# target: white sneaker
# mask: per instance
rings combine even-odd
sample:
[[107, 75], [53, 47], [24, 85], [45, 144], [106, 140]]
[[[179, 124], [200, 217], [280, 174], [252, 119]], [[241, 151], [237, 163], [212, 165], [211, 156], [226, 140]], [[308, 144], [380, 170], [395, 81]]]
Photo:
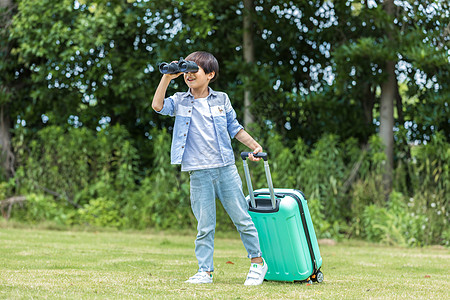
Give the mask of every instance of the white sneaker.
[[262, 284], [263, 281], [268, 269], [268, 267], [264, 259], [263, 260], [263, 264], [261, 265], [256, 263], [252, 263], [246, 280], [244, 284], [245, 286], [258, 285]]
[[185, 281], [186, 283], [199, 284], [211, 283], [213, 282], [213, 278], [212, 274], [208, 274], [207, 272], [198, 272], [193, 276], [189, 278], [189, 279]]

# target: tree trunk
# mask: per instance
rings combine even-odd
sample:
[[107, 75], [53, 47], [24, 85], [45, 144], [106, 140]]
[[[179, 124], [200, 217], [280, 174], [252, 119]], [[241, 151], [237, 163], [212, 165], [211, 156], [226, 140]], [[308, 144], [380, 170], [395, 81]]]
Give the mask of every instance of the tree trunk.
[[12, 0], [0, 0], [0, 8], [7, 8], [12, 6]]
[[394, 121], [394, 104], [396, 100], [396, 88], [397, 86], [395, 70], [395, 62], [391, 61], [387, 61], [384, 72], [388, 75], [387, 81], [382, 84], [381, 91], [380, 120], [380, 136], [385, 147], [386, 162], [384, 175], [383, 176], [384, 192], [386, 200], [388, 198], [392, 190], [393, 173], [394, 141], [393, 133]]
[[7, 220], [10, 218], [12, 207], [13, 205], [18, 204], [23, 207], [23, 203], [26, 201], [26, 197], [24, 196], [16, 196], [0, 201], [0, 211], [3, 217]]
[[[1, 172], [4, 177], [7, 178], [14, 176], [14, 155], [11, 148], [11, 134], [10, 136], [11, 125], [8, 108], [8, 103], [2, 103], [0, 106], [0, 141], [1, 155], [0, 160], [2, 169]], [[5, 12], [1, 16], [0, 24], [3, 30], [8, 30], [12, 17], [12, 13], [9, 12], [13, 11], [8, 9], [13, 6], [12, 0], [0, 0], [0, 9]], [[9, 93], [10, 89], [5, 84], [0, 82], [0, 92], [5, 93]], [[5, 53], [7, 57], [10, 51], [10, 47], [8, 45], [5, 47], [0, 49], [0, 53], [1, 52]]]
[[12, 178], [15, 174], [14, 166], [14, 162], [15, 158], [11, 148], [11, 138], [10, 131], [11, 127], [10, 120], [6, 107], [7, 105], [5, 104], [0, 107], [0, 137], [1, 157], [2, 175], [6, 178]]
[[364, 86], [363, 92], [363, 96], [361, 100], [364, 112], [364, 117], [365, 125], [370, 127], [373, 123], [373, 110], [375, 102], [376, 92], [375, 94], [376, 89], [371, 86], [370, 84], [366, 83]]
[[[248, 64], [253, 64], [255, 60], [254, 53], [253, 33], [253, 29], [252, 14], [254, 10], [253, 0], [244, 0], [243, 26], [243, 45], [244, 61]], [[244, 126], [247, 127], [254, 122], [254, 118], [250, 110], [250, 107], [252, 103], [252, 96], [250, 91], [248, 87], [245, 87], [244, 98]]]
[[[395, 70], [396, 63], [391, 59], [386, 61], [384, 72], [387, 76], [387, 80], [381, 85], [380, 122], [380, 136], [385, 147], [386, 162], [383, 176], [384, 194], [386, 200], [388, 200], [392, 190], [393, 182], [394, 150], [394, 139], [393, 135], [394, 121], [394, 103], [396, 103], [396, 97], [398, 93], [398, 85]], [[384, 9], [389, 17], [394, 17], [395, 9], [395, 5], [393, 0], [388, 0], [384, 2]], [[393, 39], [392, 31], [393, 29], [393, 23], [387, 25], [387, 34], [388, 38], [392, 43]]]

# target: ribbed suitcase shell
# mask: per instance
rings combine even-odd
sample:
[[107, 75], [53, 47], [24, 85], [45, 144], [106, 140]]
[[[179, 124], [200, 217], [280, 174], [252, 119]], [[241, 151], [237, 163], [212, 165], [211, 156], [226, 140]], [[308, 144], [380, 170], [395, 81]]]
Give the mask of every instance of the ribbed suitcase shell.
[[[270, 201], [269, 189], [260, 189], [255, 191], [255, 196], [259, 193], [265, 193], [268, 195], [259, 195], [255, 197], [257, 207], [254, 209], [250, 208], [249, 212], [258, 231], [261, 249], [264, 257], [268, 265], [268, 271], [265, 277], [266, 280], [283, 281], [301, 281], [306, 280], [312, 275], [319, 270], [322, 265], [322, 261], [316, 236], [306, 200], [300, 191], [293, 189], [274, 189], [275, 194], [283, 197], [277, 197], [279, 201], [276, 212], [258, 211], [258, 202], [265, 202]], [[302, 220], [302, 210], [304, 215], [304, 220]], [[303, 208], [299, 208], [299, 201]], [[246, 200], [251, 201], [248, 195]]]

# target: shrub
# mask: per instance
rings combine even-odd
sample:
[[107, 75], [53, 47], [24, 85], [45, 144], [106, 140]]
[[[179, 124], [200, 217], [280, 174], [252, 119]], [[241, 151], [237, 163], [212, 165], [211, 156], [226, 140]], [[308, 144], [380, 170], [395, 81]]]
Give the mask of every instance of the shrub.
[[391, 199], [387, 205], [382, 207], [374, 204], [365, 207], [363, 215], [364, 234], [369, 241], [401, 245], [423, 245], [426, 234], [426, 228], [427, 218], [423, 215], [417, 215], [409, 210], [405, 201], [405, 197], [400, 193], [394, 191], [391, 195]]
[[79, 208], [78, 212], [80, 219], [80, 223], [100, 227], [111, 227], [120, 228], [124, 226], [124, 221], [120, 213], [120, 207], [116, 201], [103, 197], [99, 197], [101, 198], [92, 199], [80, 209]]
[[59, 225], [67, 225], [70, 214], [70, 208], [63, 202], [55, 200], [52, 196], [31, 193], [27, 195], [23, 206], [15, 206], [10, 217], [16, 219], [29, 223], [35, 224], [46, 221], [49, 221]]
[[142, 181], [139, 189], [135, 195], [129, 199], [124, 209], [128, 218], [129, 225], [140, 228], [149, 227], [154, 227], [163, 229], [168, 228], [181, 228], [192, 227], [195, 220], [191, 212], [190, 203], [188, 175], [187, 172], [180, 172], [178, 167], [170, 164], [170, 151], [171, 137], [165, 129], [160, 131], [156, 130], [151, 131], [152, 141], [152, 149], [155, 159], [150, 174]]
[[[149, 152], [144, 155], [152, 158], [152, 165], [140, 165], [140, 157], [127, 131], [121, 126], [106, 127], [100, 131], [90, 131], [85, 128], [72, 128], [68, 131], [52, 125], [40, 130], [28, 144], [22, 136], [19, 145], [28, 145], [29, 152], [23, 147], [16, 150], [19, 168], [14, 179], [0, 184], [0, 195], [4, 198], [17, 194], [26, 195], [29, 200], [23, 209], [14, 209], [13, 218], [29, 222], [51, 221], [65, 225], [84, 224], [122, 228], [195, 228], [196, 222], [190, 208], [189, 175], [170, 163], [170, 151], [171, 137], [167, 130], [152, 129], [149, 135]], [[279, 135], [268, 133], [267, 141], [261, 142], [269, 154], [274, 187], [295, 188], [303, 191], [307, 199], [315, 228], [318, 237], [339, 238], [349, 236], [385, 243], [407, 245], [449, 244], [449, 221], [448, 200], [450, 196], [450, 179], [448, 163], [450, 159], [450, 148], [442, 134], [437, 133], [427, 145], [411, 146], [411, 155], [398, 155], [396, 162], [394, 191], [387, 202], [382, 192], [382, 175], [386, 159], [380, 138], [376, 136], [370, 137], [368, 145], [360, 147], [355, 139], [341, 141], [336, 135], [324, 135], [313, 145], [306, 145], [301, 138], [291, 144], [286, 144]], [[249, 162], [254, 189], [268, 186], [261, 162]], [[235, 230], [231, 221], [218, 201], [217, 206], [217, 225], [223, 230]], [[244, 179], [242, 165], [238, 158], [237, 163], [242, 180]], [[237, 157], [243, 147], [237, 143], [235, 147]], [[246, 184], [243, 192], [247, 194]]]

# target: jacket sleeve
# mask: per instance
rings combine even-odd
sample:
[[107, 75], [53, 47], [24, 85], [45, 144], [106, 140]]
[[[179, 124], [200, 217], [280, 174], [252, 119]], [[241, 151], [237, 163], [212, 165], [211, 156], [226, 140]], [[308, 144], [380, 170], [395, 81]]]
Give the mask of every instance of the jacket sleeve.
[[232, 139], [233, 138], [234, 138], [237, 133], [242, 129], [245, 128], [238, 122], [236, 113], [231, 104], [231, 102], [228, 96], [229, 95], [226, 95], [225, 102], [225, 108], [227, 123], [227, 129]]
[[164, 104], [162, 109], [158, 113], [162, 115], [176, 116], [175, 115], [175, 109], [176, 95], [174, 95], [170, 97], [164, 99]]

